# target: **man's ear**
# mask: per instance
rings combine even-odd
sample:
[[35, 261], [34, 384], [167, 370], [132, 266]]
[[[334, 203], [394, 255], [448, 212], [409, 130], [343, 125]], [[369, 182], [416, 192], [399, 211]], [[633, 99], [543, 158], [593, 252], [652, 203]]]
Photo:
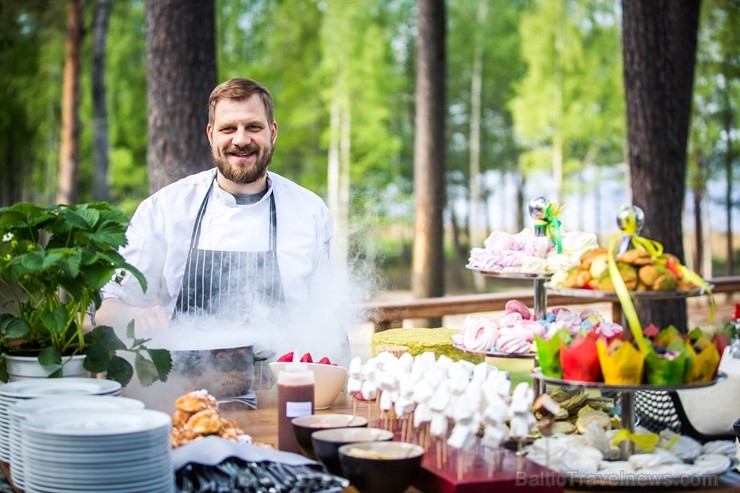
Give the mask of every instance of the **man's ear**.
[[272, 127], [272, 144], [274, 145], [275, 142], [277, 138], [278, 132], [278, 127], [277, 122], [273, 122]]
[[213, 146], [212, 131], [212, 126], [209, 122], [209, 124], [207, 124], [206, 131], [207, 137], [211, 147]]

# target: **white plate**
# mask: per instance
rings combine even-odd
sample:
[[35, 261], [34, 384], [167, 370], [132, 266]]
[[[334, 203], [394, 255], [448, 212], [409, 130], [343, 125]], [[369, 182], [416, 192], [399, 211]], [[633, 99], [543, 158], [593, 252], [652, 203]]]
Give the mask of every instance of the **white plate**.
[[120, 383], [111, 380], [91, 378], [53, 378], [51, 379], [41, 379], [12, 382], [0, 385], [0, 396], [4, 396], [10, 398], [25, 398], [58, 395], [71, 395], [88, 394], [105, 395], [120, 392], [121, 387]]
[[67, 482], [89, 483], [94, 481], [110, 483], [130, 482], [134, 480], [153, 479], [168, 473], [172, 468], [170, 460], [162, 459], [151, 463], [125, 464], [118, 467], [114, 464], [96, 468], [94, 464], [87, 467], [78, 466], [72, 467], [68, 464], [56, 464], [52, 462], [38, 461], [29, 461], [27, 469], [28, 473], [43, 471], [46, 476]]
[[168, 493], [174, 491], [174, 478], [169, 476], [153, 480], [133, 482], [126, 485], [109, 485], [105, 484], [83, 485], [66, 482], [53, 482], [49, 485], [45, 479], [39, 478], [28, 481], [26, 493], [71, 493], [76, 492], [91, 491], [111, 493], [140, 493], [145, 491], [148, 493]]
[[166, 432], [150, 436], [129, 437], [123, 438], [115, 436], [93, 437], [83, 437], [88, 441], [68, 441], [63, 439], [66, 437], [47, 437], [51, 440], [45, 440], [43, 436], [30, 438], [24, 434], [23, 446], [33, 450], [56, 453], [63, 447], [71, 453], [96, 453], [103, 454], [110, 452], [130, 451], [145, 448], [155, 448], [169, 446], [169, 431], [163, 430]]
[[164, 428], [168, 430], [171, 426], [171, 419], [169, 415], [159, 411], [145, 409], [135, 410], [96, 409], [94, 410], [65, 410], [45, 412], [39, 412], [24, 422], [22, 430], [32, 436], [36, 434], [54, 436], [79, 437], [97, 437], [109, 435], [130, 435], [141, 432], [149, 432]]
[[[169, 447], [161, 447], [144, 447], [136, 449], [122, 450], [111, 450], [92, 452], [84, 450], [77, 451], [66, 449], [70, 451], [65, 452], [65, 462], [70, 462], [86, 464], [92, 462], [97, 464], [114, 461], [122, 463], [141, 459], [152, 460], [162, 456], [162, 450], [169, 452]], [[29, 446], [24, 442], [21, 446], [23, 450], [42, 460], [52, 460], [60, 458], [58, 450], [51, 450]], [[12, 464], [16, 466], [15, 459]]]
[[142, 401], [135, 399], [124, 397], [119, 397], [104, 395], [81, 395], [72, 397], [68, 396], [46, 396], [33, 399], [17, 401], [8, 406], [7, 412], [11, 417], [11, 426], [13, 421], [14, 416], [24, 419], [39, 412], [54, 410], [71, 409], [76, 409], [80, 410], [89, 409], [144, 409], [145, 405]]

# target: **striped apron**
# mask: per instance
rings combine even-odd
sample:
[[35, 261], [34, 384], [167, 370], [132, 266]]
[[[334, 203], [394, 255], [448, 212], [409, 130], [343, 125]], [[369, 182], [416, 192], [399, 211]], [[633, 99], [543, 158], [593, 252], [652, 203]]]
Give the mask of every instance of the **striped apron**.
[[205, 315], [248, 322], [251, 311], [263, 308], [267, 308], [285, 303], [277, 258], [276, 245], [276, 236], [277, 226], [274, 194], [270, 194], [269, 250], [263, 251], [244, 251], [240, 252], [198, 249], [198, 245], [200, 237], [202, 221], [213, 185], [212, 181], [199, 209], [193, 229], [182, 285], [175, 310], [175, 316], [182, 314]]
[[[277, 258], [276, 245], [277, 222], [274, 193], [270, 193], [269, 248], [265, 251], [230, 251], [206, 250], [198, 248], [202, 222], [215, 179], [215, 175], [200, 206], [193, 229], [184, 275], [173, 318], [183, 314], [212, 316], [218, 319], [236, 320], [247, 325], [251, 319], [266, 320], [264, 314], [285, 302]], [[269, 388], [272, 383], [271, 374], [266, 360], [271, 355], [255, 348], [253, 388]], [[260, 313], [262, 317], [251, 317]]]

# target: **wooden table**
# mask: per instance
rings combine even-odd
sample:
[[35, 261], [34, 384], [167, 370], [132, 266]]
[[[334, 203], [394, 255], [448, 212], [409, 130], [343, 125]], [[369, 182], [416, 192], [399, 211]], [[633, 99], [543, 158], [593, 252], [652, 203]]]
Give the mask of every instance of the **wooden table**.
[[[277, 392], [273, 389], [268, 391], [257, 391], [258, 403], [258, 409], [254, 410], [248, 409], [244, 405], [233, 403], [221, 405], [221, 411], [224, 416], [234, 419], [244, 431], [251, 435], [255, 442], [277, 445]], [[329, 409], [316, 411], [316, 413], [329, 413], [356, 414], [374, 419], [371, 408], [367, 402], [360, 402], [352, 399], [348, 396], [341, 394]], [[740, 491], [740, 474], [736, 472], [730, 472], [719, 478], [717, 485], [695, 487], [688, 490], [697, 493], [727, 493]], [[643, 488], [607, 488], [610, 493], [645, 493], [656, 489], [647, 487]], [[604, 488], [580, 486], [566, 486], [562, 491], [569, 493], [598, 491]], [[660, 487], [660, 492], [665, 493], [672, 493], [685, 492], [686, 488], [671, 487], [667, 488]], [[423, 493], [414, 487], [408, 489], [406, 493]], [[348, 488], [347, 493], [357, 491], [352, 488]], [[521, 490], [522, 486], [517, 486], [517, 491]], [[430, 491], [424, 493], [437, 493]]]

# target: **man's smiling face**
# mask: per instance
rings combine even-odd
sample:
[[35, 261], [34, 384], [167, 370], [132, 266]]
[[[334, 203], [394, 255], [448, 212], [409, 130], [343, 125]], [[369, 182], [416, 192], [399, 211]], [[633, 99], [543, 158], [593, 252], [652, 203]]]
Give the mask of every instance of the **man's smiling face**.
[[268, 124], [264, 106], [259, 96], [255, 94], [244, 100], [225, 99], [219, 102], [215, 107], [213, 124], [208, 124], [207, 131], [212, 150], [212, 160], [224, 177], [235, 184], [246, 185], [254, 184], [262, 186], [272, 156], [277, 135], [277, 123]]

